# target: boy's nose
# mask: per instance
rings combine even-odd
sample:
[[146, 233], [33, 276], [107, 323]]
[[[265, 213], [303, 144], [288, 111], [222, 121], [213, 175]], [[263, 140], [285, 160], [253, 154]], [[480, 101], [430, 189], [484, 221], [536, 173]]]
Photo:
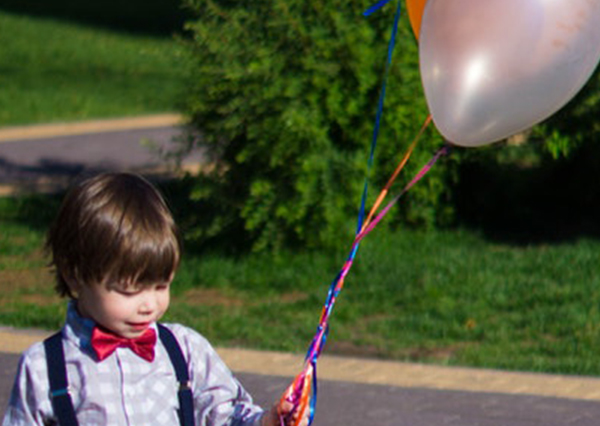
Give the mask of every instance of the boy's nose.
[[145, 297], [140, 306], [140, 312], [144, 314], [148, 314], [152, 313], [156, 310], [157, 304], [156, 298], [151, 295], [147, 295], [149, 296]]

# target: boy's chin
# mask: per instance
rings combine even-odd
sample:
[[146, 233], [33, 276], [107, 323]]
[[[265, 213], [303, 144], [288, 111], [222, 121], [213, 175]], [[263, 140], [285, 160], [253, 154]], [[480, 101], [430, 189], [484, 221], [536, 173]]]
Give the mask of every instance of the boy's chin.
[[123, 330], [117, 334], [125, 338], [132, 339], [140, 337], [149, 329], [149, 327], [145, 327], [147, 328], [141, 329]]

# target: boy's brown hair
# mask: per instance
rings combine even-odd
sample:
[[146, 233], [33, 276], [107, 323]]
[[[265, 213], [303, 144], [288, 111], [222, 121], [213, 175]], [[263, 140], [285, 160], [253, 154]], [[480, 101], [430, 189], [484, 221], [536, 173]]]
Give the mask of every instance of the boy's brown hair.
[[109, 285], [126, 285], [144, 286], [169, 281], [180, 263], [181, 247], [175, 222], [164, 200], [156, 188], [141, 176], [128, 173], [104, 173], [83, 181], [69, 192], [63, 202], [56, 219], [47, 236], [46, 247], [51, 255], [51, 265], [55, 268], [57, 280], [56, 289], [61, 296], [74, 297], [69, 287], [68, 282], [76, 282], [80, 285], [100, 284]]

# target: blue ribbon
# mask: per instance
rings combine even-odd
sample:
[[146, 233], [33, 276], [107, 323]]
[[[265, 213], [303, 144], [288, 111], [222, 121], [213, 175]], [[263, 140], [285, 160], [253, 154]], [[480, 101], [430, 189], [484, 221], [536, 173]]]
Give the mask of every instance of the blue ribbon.
[[[356, 236], [360, 233], [364, 222], [369, 179], [373, 163], [384, 105], [387, 82], [398, 30], [398, 25], [401, 14], [401, 0], [398, 0], [391, 37], [389, 43], [384, 77], [380, 94], [371, 144], [370, 153], [367, 165], [367, 174], [364, 185], [358, 216], [358, 222]], [[323, 334], [318, 353], [314, 353], [310, 361], [313, 367], [313, 391], [310, 402], [310, 409], [309, 426], [313, 422], [316, 409], [317, 395], [317, 360], [325, 344], [329, 329], [329, 325]], [[332, 282], [326, 300], [325, 306], [329, 314], [333, 308], [334, 299], [337, 295], [336, 287], [341, 277], [341, 271]], [[379, 10], [392, 0], [381, 0], [363, 13], [364, 16], [368, 16]], [[317, 342], [320, 331], [321, 324], [317, 329], [317, 333], [310, 346], [305, 359], [309, 358]], [[349, 255], [348, 260], [353, 261], [357, 253], [359, 244], [355, 244]]]
[[[364, 219], [367, 195], [368, 191], [368, 183], [373, 163], [381, 122], [381, 118], [383, 114], [384, 104], [388, 78], [398, 31], [398, 25], [401, 13], [401, 0], [398, 0], [391, 37], [389, 43], [384, 76], [377, 109], [368, 163], [367, 175], [365, 182], [359, 210], [358, 223], [356, 234], [361, 231]], [[383, 0], [378, 3], [367, 10], [364, 14], [367, 16], [375, 11], [379, 9], [392, 0]], [[359, 246], [356, 246], [351, 254], [350, 258], [354, 259]]]
[[392, 0], [382, 0], [377, 3], [366, 10], [363, 14], [363, 16], [367, 17], [379, 10], [384, 6]]

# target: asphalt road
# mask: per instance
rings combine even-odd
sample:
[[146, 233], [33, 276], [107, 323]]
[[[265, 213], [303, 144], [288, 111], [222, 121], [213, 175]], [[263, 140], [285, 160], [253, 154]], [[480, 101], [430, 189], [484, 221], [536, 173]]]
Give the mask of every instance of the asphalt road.
[[[178, 127], [140, 129], [77, 135], [58, 136], [41, 139], [8, 141], [0, 143], [0, 183], [4, 188], [14, 187], [20, 190], [52, 190], [65, 188], [74, 179], [82, 175], [103, 171], [139, 171], [147, 174], [157, 172], [162, 172], [173, 164], [166, 161], [159, 155], [159, 151], [173, 151], [177, 145], [172, 141], [182, 133]], [[183, 165], [188, 166], [200, 163], [203, 156], [197, 151], [184, 158]]]
[[[318, 403], [314, 426], [454, 426], [596, 426], [600, 424], [600, 403], [594, 402], [532, 396], [433, 390], [362, 384], [324, 380], [319, 382]], [[290, 378], [243, 373], [237, 376], [259, 404], [269, 407], [290, 382]], [[4, 413], [18, 361], [18, 355], [0, 353], [0, 414]]]

